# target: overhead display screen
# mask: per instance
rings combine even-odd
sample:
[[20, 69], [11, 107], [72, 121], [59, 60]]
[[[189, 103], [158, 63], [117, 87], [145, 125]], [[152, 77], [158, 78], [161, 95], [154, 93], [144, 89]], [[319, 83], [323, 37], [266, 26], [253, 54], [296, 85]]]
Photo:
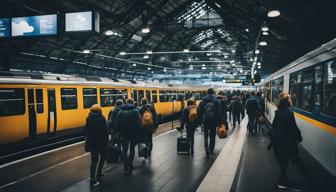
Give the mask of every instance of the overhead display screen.
[[12, 18], [11, 27], [12, 25], [12, 35], [13, 37], [18, 36], [34, 36], [49, 35], [53, 35], [57, 34], [57, 15], [55, 14], [53, 15], [44, 15], [38, 16], [22, 17]]
[[93, 25], [93, 16], [92, 11], [87, 11], [89, 12], [85, 12], [67, 13], [65, 15], [65, 31], [68, 32], [88, 31], [92, 31]]
[[10, 19], [8, 18], [1, 18], [0, 21], [0, 37], [10, 37]]

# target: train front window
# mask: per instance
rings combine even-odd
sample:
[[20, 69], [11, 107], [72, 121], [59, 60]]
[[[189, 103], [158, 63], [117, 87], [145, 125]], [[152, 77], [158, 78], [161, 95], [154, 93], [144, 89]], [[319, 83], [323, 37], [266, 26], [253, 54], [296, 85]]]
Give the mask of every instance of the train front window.
[[336, 60], [334, 60], [326, 63], [325, 62], [324, 71], [324, 90], [323, 88], [324, 99], [323, 104], [324, 102], [323, 113], [330, 116], [336, 117]]
[[95, 88], [83, 88], [83, 104], [84, 108], [90, 108], [92, 105], [97, 104], [97, 89]]
[[22, 88], [1, 88], [0, 91], [0, 116], [23, 115], [25, 112], [25, 100], [24, 89]]
[[61, 88], [61, 102], [62, 110], [78, 109], [77, 98], [77, 89], [75, 88]]

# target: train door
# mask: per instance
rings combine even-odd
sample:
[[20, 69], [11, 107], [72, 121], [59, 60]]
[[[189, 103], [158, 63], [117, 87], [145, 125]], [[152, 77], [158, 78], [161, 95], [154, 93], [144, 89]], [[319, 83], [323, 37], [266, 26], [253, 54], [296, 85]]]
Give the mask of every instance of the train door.
[[48, 89], [48, 118], [47, 133], [53, 135], [57, 134], [56, 133], [57, 126], [56, 111], [56, 106], [55, 93], [55, 89]]
[[30, 139], [34, 139], [36, 138], [37, 130], [36, 115], [35, 104], [34, 93], [34, 89], [30, 88], [29, 90], [28, 88], [28, 106], [29, 124], [29, 137]]

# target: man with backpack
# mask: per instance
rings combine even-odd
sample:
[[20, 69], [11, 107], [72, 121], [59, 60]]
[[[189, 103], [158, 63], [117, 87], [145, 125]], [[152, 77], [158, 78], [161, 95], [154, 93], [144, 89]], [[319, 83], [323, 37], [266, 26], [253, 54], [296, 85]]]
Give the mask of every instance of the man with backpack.
[[152, 137], [153, 133], [157, 130], [159, 124], [159, 120], [155, 109], [152, 105], [149, 104], [147, 99], [145, 98], [144, 97], [141, 101], [141, 105], [139, 109], [139, 110], [141, 117], [141, 136], [140, 140], [144, 139], [143, 140], [146, 144], [148, 148], [148, 156], [151, 156], [151, 152], [153, 147], [153, 141]]
[[111, 133], [115, 132], [115, 124], [117, 115], [119, 111], [120, 111], [123, 104], [123, 101], [120, 99], [119, 98], [116, 102], [116, 104], [114, 108], [110, 110], [108, 117], [108, 121], [107, 123], [108, 127], [108, 131]]
[[[206, 156], [209, 156], [209, 153], [213, 154], [213, 151], [215, 146], [216, 130], [217, 126], [220, 122], [221, 106], [220, 101], [217, 99], [213, 88], [209, 88], [207, 92], [207, 96], [204, 97], [200, 103], [198, 109], [197, 107], [197, 112], [199, 117], [202, 118], [202, 122], [204, 127], [204, 144], [205, 148]], [[210, 133], [210, 147], [208, 144], [208, 139]]]
[[248, 126], [249, 134], [253, 134], [256, 133], [256, 120], [258, 113], [259, 115], [260, 110], [260, 106], [259, 106], [257, 98], [256, 99], [255, 94], [252, 90], [251, 95], [246, 101], [246, 105], [245, 106], [248, 117]]
[[240, 115], [242, 115], [244, 119], [245, 112], [244, 114], [244, 109], [242, 104], [241, 97], [239, 95], [235, 95], [237, 96], [234, 96], [230, 104], [230, 110], [232, 114], [233, 118], [233, 128], [237, 127], [236, 126], [236, 121], [238, 121], [238, 125], [240, 125]]
[[[127, 99], [126, 103], [125, 105], [121, 107], [121, 109], [117, 115], [116, 120], [116, 131], [120, 133], [121, 134], [122, 142], [122, 157], [124, 164], [124, 174], [127, 175], [132, 173], [133, 165], [133, 161], [135, 153], [135, 146], [137, 142], [139, 131], [141, 127], [141, 117], [139, 111], [134, 105], [134, 103], [132, 99]], [[130, 149], [129, 156], [128, 153], [128, 149]]]
[[186, 125], [186, 127], [187, 137], [190, 143], [190, 148], [188, 153], [192, 155], [194, 154], [194, 136], [195, 132], [198, 122], [198, 118], [197, 109], [193, 100], [189, 99], [187, 102], [187, 107], [185, 107], [182, 111], [181, 124], [180, 129], [181, 127], [181, 132], [184, 128], [184, 125]]

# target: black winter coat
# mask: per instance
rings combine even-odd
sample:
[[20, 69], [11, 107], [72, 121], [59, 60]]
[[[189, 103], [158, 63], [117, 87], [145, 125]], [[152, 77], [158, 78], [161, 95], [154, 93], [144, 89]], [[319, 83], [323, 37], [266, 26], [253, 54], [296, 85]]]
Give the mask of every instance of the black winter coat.
[[276, 158], [280, 161], [285, 160], [290, 158], [294, 158], [298, 157], [298, 143], [302, 141], [302, 138], [301, 133], [297, 125], [295, 120], [294, 115], [289, 109], [280, 109], [275, 112], [275, 116], [272, 125], [272, 129], [274, 129], [273, 146]]
[[105, 117], [100, 113], [98, 112], [90, 112], [86, 120], [86, 124], [84, 128], [85, 142], [85, 146], [87, 151], [97, 150], [100, 149], [105, 146], [108, 142], [108, 134]]
[[114, 109], [111, 109], [108, 116], [108, 121], [107, 123], [108, 127], [108, 131], [111, 132], [115, 131], [116, 129], [115, 125], [116, 121], [117, 114], [118, 114], [121, 109], [119, 108], [121, 107], [116, 107], [118, 106], [114, 107]]
[[139, 110], [133, 105], [129, 104], [127, 104], [123, 106], [117, 115], [116, 120], [116, 125], [115, 123], [116, 130], [120, 133], [122, 137], [128, 136], [136, 139], [138, 136], [141, 125], [141, 119]]
[[210, 102], [213, 102], [215, 107], [215, 121], [212, 123], [217, 125], [221, 120], [221, 102], [217, 99], [215, 95], [208, 95], [204, 97], [200, 103], [197, 109], [198, 116], [199, 118], [203, 118], [203, 116], [206, 104]]
[[222, 119], [219, 121], [223, 122], [226, 122], [227, 120], [227, 110], [228, 112], [227, 102], [228, 101], [224, 100], [224, 96], [219, 95], [218, 97], [217, 95], [217, 99], [220, 101], [221, 111], [220, 119]]
[[258, 114], [260, 112], [261, 108], [258, 102], [258, 99], [256, 97], [252, 96], [250, 96], [246, 101], [245, 107], [246, 109], [247, 114], [250, 115], [254, 116]]

